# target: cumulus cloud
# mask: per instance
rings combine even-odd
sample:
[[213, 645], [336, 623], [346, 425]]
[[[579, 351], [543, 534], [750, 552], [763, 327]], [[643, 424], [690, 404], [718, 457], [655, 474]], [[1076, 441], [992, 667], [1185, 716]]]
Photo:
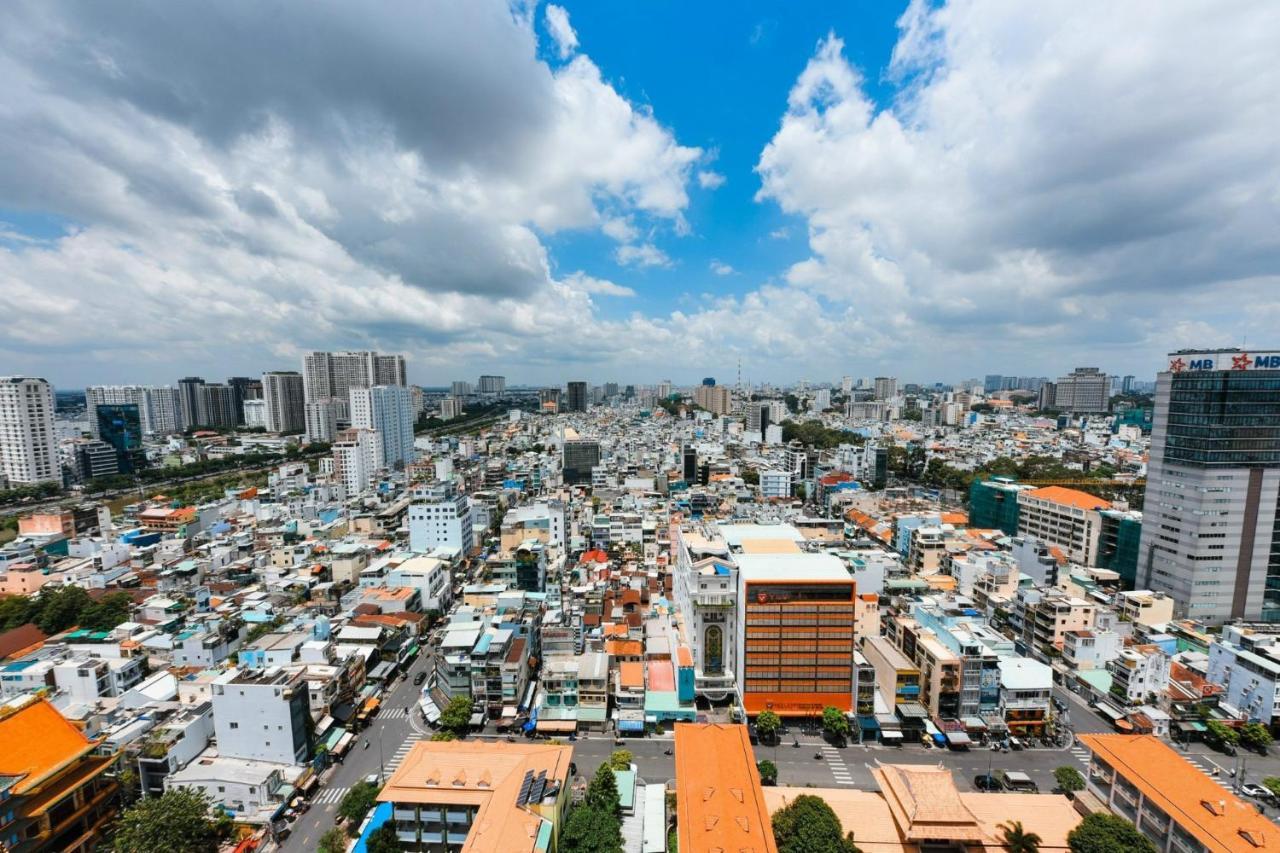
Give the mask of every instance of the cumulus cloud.
[[[525, 358], [531, 351], [559, 352], [574, 308], [591, 311], [590, 295], [629, 296], [630, 289], [597, 279], [554, 280], [545, 239], [560, 232], [598, 230], [619, 243], [667, 230], [684, 233], [689, 182], [702, 151], [680, 144], [647, 107], [635, 107], [608, 83], [588, 56], [580, 53], [556, 69], [539, 60], [533, 21], [499, 1], [455, 3], [393, 2], [362, 10], [341, 2], [295, 5], [282, 26], [280, 7], [249, 4], [178, 6], [156, 0], [121, 16], [95, 4], [17, 2], [0, 8], [0, 116], [0, 197], [8, 209], [54, 215], [71, 223], [65, 236], [36, 244], [0, 239], [0, 353], [14, 369], [59, 373], [86, 381], [171, 380], [185, 371], [262, 370], [314, 347], [374, 347], [407, 353], [415, 364]], [[636, 248], [635, 263], [666, 257], [647, 244]], [[568, 29], [554, 36], [563, 49]]]
[[545, 16], [547, 28], [556, 44], [560, 58], [564, 59], [571, 55], [577, 48], [579, 43], [577, 35], [570, 24], [568, 12], [562, 7], [549, 3], [545, 11]]
[[726, 181], [725, 175], [709, 170], [698, 171], [698, 181], [701, 188], [708, 189], [716, 189], [723, 185]]
[[[808, 220], [810, 255], [785, 273], [791, 289], [856, 308], [892, 338], [885, 357], [917, 358], [921, 338], [947, 351], [954, 365], [972, 372], [1020, 363], [1048, 371], [1108, 355], [1118, 368], [1153, 371], [1165, 346], [1235, 340], [1258, 321], [1253, 311], [1234, 307], [1261, 282], [1280, 283], [1280, 160], [1273, 142], [1280, 134], [1280, 68], [1274, 61], [1280, 18], [1258, 5], [1126, 4], [1097, 15], [1097, 7], [1080, 3], [954, 2], [939, 6], [915, 0], [903, 16], [888, 78], [900, 88], [888, 109], [872, 103], [837, 34], [824, 39], [792, 88], [780, 127], [759, 158], [760, 197]], [[1178, 319], [1198, 315], [1215, 334], [1179, 332]]]
[[668, 255], [652, 243], [643, 243], [643, 244], [619, 246], [615, 252], [615, 257], [618, 263], [625, 266], [656, 267], [663, 267], [670, 266], [672, 262]]
[[719, 276], [727, 276], [736, 272], [732, 266], [717, 259], [713, 259], [710, 263], [709, 267], [712, 272]]
[[633, 297], [637, 294], [632, 288], [620, 285], [610, 281], [589, 276], [581, 271], [577, 271], [565, 277], [564, 282], [570, 287], [588, 294], [592, 294], [623, 297]]

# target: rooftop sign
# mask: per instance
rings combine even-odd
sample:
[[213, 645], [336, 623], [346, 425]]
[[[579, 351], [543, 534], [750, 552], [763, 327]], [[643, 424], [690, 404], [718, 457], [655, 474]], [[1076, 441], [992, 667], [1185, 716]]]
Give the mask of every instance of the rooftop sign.
[[1280, 351], [1254, 352], [1229, 350], [1220, 352], [1185, 352], [1168, 354], [1166, 371], [1177, 373], [1196, 371], [1235, 371], [1280, 370]]

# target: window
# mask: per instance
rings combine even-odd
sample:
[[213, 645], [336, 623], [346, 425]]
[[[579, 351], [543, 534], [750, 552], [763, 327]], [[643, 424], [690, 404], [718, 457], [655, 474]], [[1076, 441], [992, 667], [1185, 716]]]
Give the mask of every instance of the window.
[[238, 722], [231, 722], [230, 724], [230, 728], [234, 730], [234, 729], [238, 729], [239, 725]]

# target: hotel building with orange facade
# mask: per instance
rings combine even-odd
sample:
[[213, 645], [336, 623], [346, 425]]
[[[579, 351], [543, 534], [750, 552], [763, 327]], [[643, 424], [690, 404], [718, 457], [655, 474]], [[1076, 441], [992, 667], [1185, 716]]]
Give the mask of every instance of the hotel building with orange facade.
[[853, 709], [857, 672], [855, 662], [856, 584], [842, 561], [833, 555], [803, 551], [800, 535], [789, 526], [725, 526], [721, 528], [732, 549], [739, 576], [739, 592], [737, 605], [739, 694], [746, 713], [752, 717], [768, 709], [784, 717], [819, 716], [828, 705], [849, 714]]

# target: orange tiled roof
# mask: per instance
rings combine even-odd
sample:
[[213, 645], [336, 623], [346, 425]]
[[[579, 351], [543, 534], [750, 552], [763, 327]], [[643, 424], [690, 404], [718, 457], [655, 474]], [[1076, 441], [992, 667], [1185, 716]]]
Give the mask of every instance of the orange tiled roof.
[[1280, 844], [1280, 829], [1260, 814], [1255, 807], [1232, 794], [1153, 735], [1085, 735], [1078, 736], [1082, 743], [1143, 793], [1145, 798], [1169, 815], [1212, 853], [1250, 853]]
[[751, 851], [755, 853], [777, 853], [768, 807], [765, 801], [746, 727], [739, 725], [677, 723], [675, 729], [678, 848], [683, 853], [711, 853], [715, 851]]
[[644, 677], [644, 667], [642, 663], [638, 662], [622, 662], [620, 665], [619, 682], [622, 687], [643, 689], [645, 684]]
[[1110, 506], [1109, 502], [1088, 493], [1074, 489], [1058, 486], [1046, 486], [1027, 492], [1028, 496], [1081, 509], [1092, 510], [1106, 508]]
[[21, 794], [36, 786], [44, 778], [92, 749], [93, 744], [46, 700], [41, 698], [0, 717], [0, 775], [22, 777], [11, 790], [15, 794]]

